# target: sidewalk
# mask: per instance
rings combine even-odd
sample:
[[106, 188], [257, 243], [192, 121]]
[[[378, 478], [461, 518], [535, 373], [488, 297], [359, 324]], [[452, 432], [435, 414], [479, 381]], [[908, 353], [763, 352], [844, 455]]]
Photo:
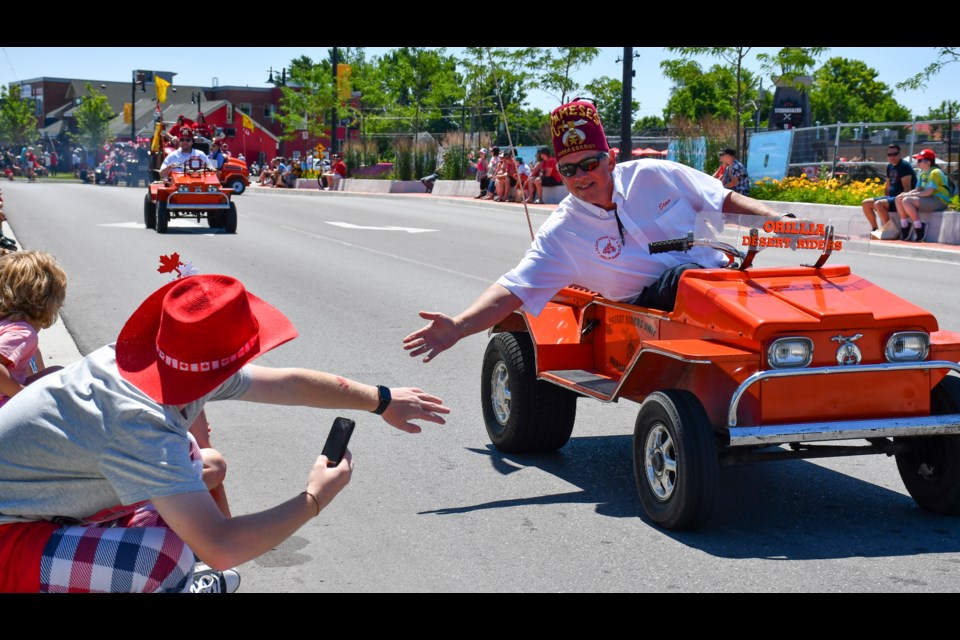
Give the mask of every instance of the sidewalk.
[[[524, 209], [523, 203], [507, 202], [495, 202], [491, 200], [482, 200], [467, 196], [441, 196], [424, 193], [375, 193], [305, 189], [270, 188], [251, 182], [246, 193], [261, 195], [305, 195], [317, 197], [332, 197], [383, 198], [430, 199], [435, 202], [446, 202], [472, 205], [503, 210], [512, 209], [522, 213]], [[919, 243], [891, 240], [886, 241], [870, 240], [867, 245], [866, 253], [882, 257], [896, 257], [912, 259], [920, 259], [960, 264], [960, 245], [925, 242]], [[530, 212], [547, 215], [555, 209], [556, 205], [549, 204], [535, 205], [528, 203], [527, 207]], [[869, 229], [864, 219], [863, 224], [863, 233], [865, 238]], [[776, 203], [767, 203], [775, 207]]]

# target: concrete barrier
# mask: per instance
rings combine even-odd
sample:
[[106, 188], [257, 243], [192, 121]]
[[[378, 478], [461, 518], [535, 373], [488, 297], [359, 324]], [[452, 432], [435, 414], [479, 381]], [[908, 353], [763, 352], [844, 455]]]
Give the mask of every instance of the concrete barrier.
[[437, 180], [434, 184], [432, 195], [441, 196], [474, 197], [480, 195], [480, 183], [475, 180]]
[[425, 193], [425, 188], [423, 184], [418, 181], [405, 181], [375, 180], [347, 178], [340, 181], [340, 191], [368, 193]]

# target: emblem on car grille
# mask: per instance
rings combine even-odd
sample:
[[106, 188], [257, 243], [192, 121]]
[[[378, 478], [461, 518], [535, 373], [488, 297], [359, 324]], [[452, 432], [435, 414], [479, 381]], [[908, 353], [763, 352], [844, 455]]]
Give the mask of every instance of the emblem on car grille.
[[859, 333], [852, 336], [846, 337], [839, 335], [832, 337], [830, 341], [837, 341], [840, 345], [837, 351], [836, 358], [837, 363], [843, 366], [860, 364], [862, 358], [862, 354], [858, 347], [853, 343], [864, 335]]

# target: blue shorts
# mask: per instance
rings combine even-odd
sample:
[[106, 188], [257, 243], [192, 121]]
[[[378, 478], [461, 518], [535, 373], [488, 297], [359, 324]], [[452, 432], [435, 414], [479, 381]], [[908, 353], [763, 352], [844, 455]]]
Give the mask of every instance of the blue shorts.
[[896, 203], [896, 196], [881, 196], [874, 198], [874, 202], [882, 200], [886, 200], [888, 203], [888, 212], [897, 212]]

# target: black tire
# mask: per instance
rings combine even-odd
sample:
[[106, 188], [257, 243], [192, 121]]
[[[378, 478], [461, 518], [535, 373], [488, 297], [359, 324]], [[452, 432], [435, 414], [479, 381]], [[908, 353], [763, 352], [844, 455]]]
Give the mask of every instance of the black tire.
[[481, 400], [486, 429], [491, 442], [501, 451], [515, 453], [553, 451], [563, 447], [569, 440], [575, 423], [577, 394], [559, 386], [536, 379], [533, 344], [528, 333], [497, 333], [489, 342], [484, 356], [481, 378]]
[[[948, 435], [913, 438], [897, 438], [897, 442], [907, 442], [910, 447], [908, 451], [895, 456], [899, 473], [908, 492], [918, 505], [925, 510], [940, 514], [960, 514], [960, 435]], [[960, 378], [948, 375], [931, 391], [931, 415], [940, 415], [960, 413]]]
[[325, 190], [326, 186], [322, 173], [317, 177], [317, 179], [318, 185], [320, 190]]
[[226, 216], [225, 212], [219, 211], [212, 211], [207, 214], [208, 224], [210, 228], [224, 228], [226, 224]]
[[144, 224], [147, 229], [154, 229], [156, 225], [156, 204], [150, 199], [150, 193], [146, 193], [144, 200]]
[[157, 204], [156, 224], [155, 228], [158, 233], [164, 234], [168, 231], [169, 213], [167, 203], [161, 202]]
[[225, 232], [229, 234], [234, 234], [236, 233], [238, 221], [237, 210], [235, 203], [231, 202], [229, 204], [229, 209], [227, 212], [224, 227]]
[[234, 178], [229, 181], [226, 186], [229, 188], [233, 189], [233, 196], [240, 195], [245, 191], [246, 187], [243, 181], [238, 178]]
[[658, 525], [670, 530], [681, 530], [699, 527], [712, 516], [719, 473], [719, 462], [713, 430], [703, 406], [692, 393], [682, 390], [667, 390], [650, 394], [642, 404], [636, 423], [633, 442], [634, 476], [644, 512]]

